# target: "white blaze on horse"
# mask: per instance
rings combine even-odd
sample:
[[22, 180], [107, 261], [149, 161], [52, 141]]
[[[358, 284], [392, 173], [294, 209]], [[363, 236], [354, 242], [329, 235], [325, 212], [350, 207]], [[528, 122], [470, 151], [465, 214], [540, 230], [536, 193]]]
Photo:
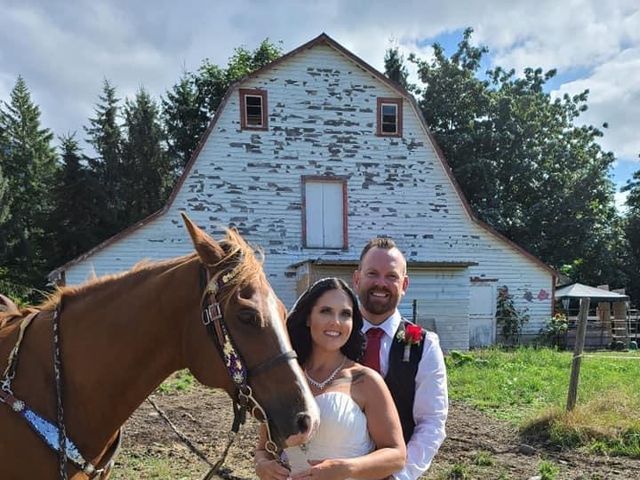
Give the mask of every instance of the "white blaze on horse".
[[231, 231], [218, 243], [183, 216], [197, 253], [161, 262], [140, 264], [127, 273], [100, 278], [78, 287], [63, 287], [37, 309], [19, 311], [8, 299], [0, 312], [0, 375], [0, 432], [0, 479], [106, 478], [122, 424], [160, 383], [178, 369], [188, 368], [201, 384], [226, 390], [231, 397], [245, 403], [255, 416], [267, 422], [273, 440], [272, 449], [306, 442], [319, 421], [317, 408], [292, 349], [284, 327], [285, 310], [271, 288], [253, 251], [236, 232]]

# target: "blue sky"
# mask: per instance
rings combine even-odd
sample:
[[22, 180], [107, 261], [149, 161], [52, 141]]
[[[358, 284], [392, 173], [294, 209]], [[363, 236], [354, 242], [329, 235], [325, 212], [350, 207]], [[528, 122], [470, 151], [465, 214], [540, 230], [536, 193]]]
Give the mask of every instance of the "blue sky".
[[265, 37], [281, 42], [286, 52], [324, 32], [378, 69], [382, 69], [385, 50], [392, 39], [406, 56], [412, 52], [429, 59], [434, 40], [452, 52], [466, 27], [474, 28], [473, 42], [488, 46], [487, 68], [497, 64], [521, 72], [524, 67], [556, 68], [559, 74], [548, 85], [553, 96], [590, 89], [589, 109], [581, 120], [594, 125], [610, 124], [600, 142], [605, 149], [613, 151], [618, 159], [611, 175], [618, 186], [622, 186], [640, 166], [640, 3], [636, 0], [572, 0], [566, 3], [555, 0], [520, 1], [516, 0], [397, 0], [392, 3], [367, 0], [237, 0], [229, 3], [206, 0], [135, 2], [125, 0], [0, 0], [0, 100], [6, 101], [19, 73], [23, 76], [42, 111], [42, 123], [57, 135], [76, 131], [80, 137], [98, 99], [103, 78], [109, 79], [122, 97], [132, 96], [141, 85], [158, 98], [177, 81], [183, 69], [196, 70], [204, 58], [224, 65], [236, 46], [256, 47]]

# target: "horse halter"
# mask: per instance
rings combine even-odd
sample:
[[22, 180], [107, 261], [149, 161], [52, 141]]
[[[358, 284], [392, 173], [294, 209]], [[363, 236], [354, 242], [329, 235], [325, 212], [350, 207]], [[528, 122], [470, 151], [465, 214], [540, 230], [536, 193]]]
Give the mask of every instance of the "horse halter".
[[[220, 303], [217, 296], [239, 274], [242, 258], [236, 266], [225, 269], [211, 277], [206, 266], [202, 265], [201, 272], [201, 278], [205, 284], [202, 299], [202, 321], [217, 348], [229, 375], [237, 390], [237, 400], [234, 398], [234, 419], [232, 431], [235, 436], [246, 415], [248, 409], [257, 420], [265, 424], [267, 432], [267, 440], [265, 449], [278, 459], [278, 445], [273, 441], [267, 413], [255, 397], [249, 382], [249, 376], [255, 376], [272, 368], [283, 362], [296, 359], [298, 355], [292, 350], [286, 351], [264, 361], [252, 368], [248, 368], [229, 332]], [[215, 473], [222, 463], [233, 438], [225, 450], [222, 459], [217, 462], [210, 473]], [[205, 478], [211, 478], [208, 474]]]

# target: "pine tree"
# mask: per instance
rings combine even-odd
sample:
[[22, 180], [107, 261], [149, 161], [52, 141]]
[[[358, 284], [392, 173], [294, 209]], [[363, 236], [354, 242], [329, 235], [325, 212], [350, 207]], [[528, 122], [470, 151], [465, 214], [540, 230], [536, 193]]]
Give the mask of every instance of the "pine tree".
[[119, 100], [116, 95], [116, 89], [105, 78], [102, 93], [99, 97], [99, 102], [95, 108], [95, 117], [89, 119], [90, 126], [84, 128], [88, 136], [87, 141], [94, 149], [97, 156], [89, 159], [89, 166], [94, 172], [101, 191], [96, 193], [98, 198], [102, 203], [100, 210], [102, 214], [97, 220], [97, 235], [101, 240], [109, 237], [127, 226], [127, 215], [122, 214], [127, 206], [123, 199], [123, 193], [121, 181], [124, 174], [124, 169], [122, 156], [123, 142], [121, 128], [119, 124], [120, 111]]
[[95, 226], [102, 214], [101, 209], [104, 202], [100, 197], [102, 191], [94, 174], [86, 165], [74, 134], [60, 137], [60, 144], [62, 166], [57, 175], [53, 191], [55, 209], [51, 218], [51, 231], [53, 232], [52, 253], [54, 264], [58, 266], [74, 258], [93, 247], [100, 242], [99, 231]]
[[123, 151], [124, 169], [122, 198], [126, 203], [127, 225], [135, 222], [149, 215], [163, 206], [175, 181], [174, 171], [169, 156], [163, 148], [163, 142], [164, 134], [159, 119], [159, 112], [156, 104], [145, 90], [141, 87], [133, 101], [126, 100], [124, 110], [124, 127], [126, 134]]
[[8, 180], [3, 174], [1, 166], [0, 168], [0, 228], [9, 218], [10, 199], [8, 185]]
[[408, 83], [408, 79], [409, 73], [405, 64], [404, 63], [404, 57], [399, 52], [398, 47], [394, 47], [387, 49], [384, 59], [385, 71], [385, 75], [390, 79], [397, 83], [407, 90], [412, 90], [413, 86]]
[[166, 94], [166, 98], [162, 99], [163, 119], [167, 135], [168, 151], [172, 158], [177, 172], [181, 172], [190, 159], [197, 146], [197, 139], [200, 139], [206, 127], [208, 119], [205, 110], [201, 108], [194, 76], [191, 74], [185, 73], [178, 83]]
[[25, 81], [20, 75], [10, 95], [10, 103], [4, 102], [0, 110], [0, 167], [7, 179], [8, 189], [10, 197], [10, 217], [5, 223], [0, 234], [0, 262], [6, 269], [7, 280], [13, 284], [17, 292], [27, 292], [33, 287], [44, 287], [46, 273], [51, 264], [48, 255], [48, 237], [46, 229], [47, 220], [52, 211], [51, 189], [57, 168], [55, 151], [51, 144], [53, 135], [49, 129], [43, 128], [40, 123], [40, 109], [33, 102]]

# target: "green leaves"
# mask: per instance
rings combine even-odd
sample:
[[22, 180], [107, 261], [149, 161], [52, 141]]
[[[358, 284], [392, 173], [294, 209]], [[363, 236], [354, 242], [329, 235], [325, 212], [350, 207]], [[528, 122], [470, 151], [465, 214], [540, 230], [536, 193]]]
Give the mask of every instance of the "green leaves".
[[216, 113], [221, 102], [228, 89], [232, 84], [280, 57], [282, 53], [281, 46], [272, 43], [266, 38], [255, 50], [250, 51], [243, 47], [236, 48], [225, 69], [213, 63], [208, 59], [204, 59], [196, 73], [185, 72], [181, 78], [166, 94], [162, 101], [162, 117], [166, 130], [166, 137], [169, 148], [169, 152], [179, 171], [188, 163], [211, 119]]
[[545, 72], [539, 68], [527, 68], [519, 75], [498, 66], [486, 72], [480, 71], [488, 48], [471, 44], [472, 29], [466, 29], [455, 53], [448, 58], [440, 44], [435, 46], [432, 60], [421, 60], [414, 55], [409, 58], [416, 64], [422, 85], [418, 85], [419, 103], [425, 118], [473, 209], [480, 218], [553, 267], [578, 263], [586, 268], [574, 269], [584, 283], [624, 284], [623, 257], [618, 242], [622, 234], [614, 205], [614, 189], [608, 170], [615, 159], [612, 153], [603, 151], [597, 141], [603, 134], [597, 127], [578, 125], [579, 116], [587, 109], [588, 91], [554, 100], [546, 90], [546, 83], [556, 75], [555, 69]]

